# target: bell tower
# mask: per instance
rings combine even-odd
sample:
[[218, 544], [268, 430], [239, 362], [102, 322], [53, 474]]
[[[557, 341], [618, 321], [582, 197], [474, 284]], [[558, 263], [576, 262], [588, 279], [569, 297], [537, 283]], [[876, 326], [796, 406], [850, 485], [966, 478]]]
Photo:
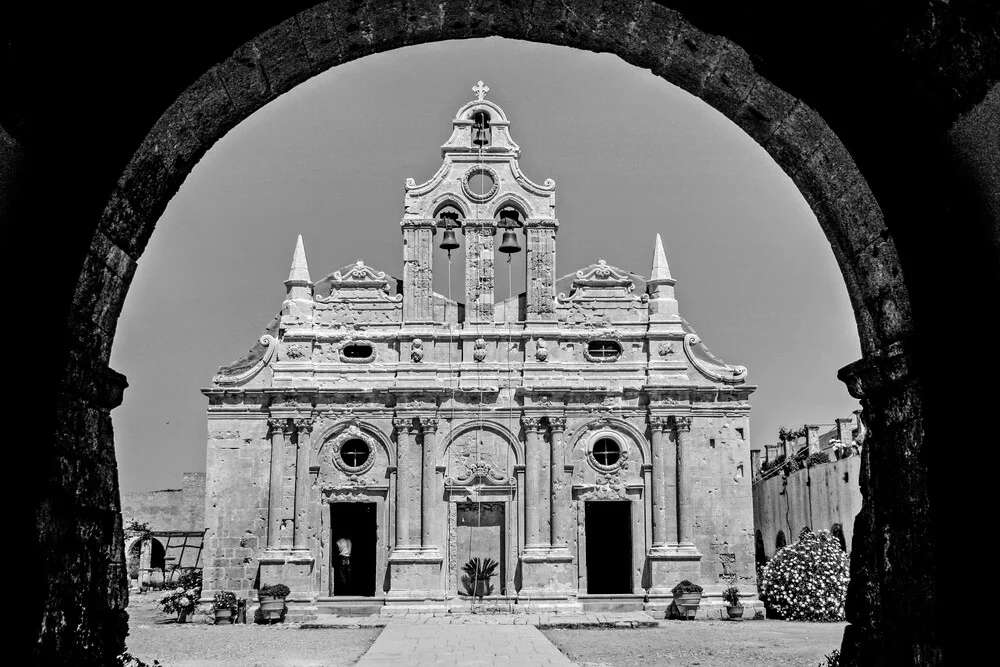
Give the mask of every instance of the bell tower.
[[449, 251], [459, 246], [456, 230], [461, 229], [465, 243], [465, 326], [479, 326], [494, 323], [496, 234], [499, 228], [503, 232], [498, 251], [505, 253], [520, 252], [518, 233], [525, 235], [528, 322], [554, 319], [555, 299], [555, 235], [558, 225], [555, 215], [555, 182], [550, 178], [540, 185], [529, 180], [517, 165], [521, 149], [510, 136], [510, 123], [502, 108], [485, 96], [491, 89], [480, 80], [472, 89], [477, 97], [460, 108], [452, 121], [453, 133], [442, 147], [443, 164], [431, 179], [419, 185], [412, 179], [406, 180], [404, 217], [401, 223], [404, 235], [404, 322], [425, 322], [430, 320], [432, 297], [431, 245], [436, 228], [444, 230], [441, 248]]

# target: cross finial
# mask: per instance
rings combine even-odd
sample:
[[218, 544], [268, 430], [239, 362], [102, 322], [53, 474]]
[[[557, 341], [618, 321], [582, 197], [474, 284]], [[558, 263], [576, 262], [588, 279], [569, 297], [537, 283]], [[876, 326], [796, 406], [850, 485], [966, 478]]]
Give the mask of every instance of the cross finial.
[[486, 94], [490, 89], [481, 79], [472, 89], [477, 95], [479, 101], [483, 101]]

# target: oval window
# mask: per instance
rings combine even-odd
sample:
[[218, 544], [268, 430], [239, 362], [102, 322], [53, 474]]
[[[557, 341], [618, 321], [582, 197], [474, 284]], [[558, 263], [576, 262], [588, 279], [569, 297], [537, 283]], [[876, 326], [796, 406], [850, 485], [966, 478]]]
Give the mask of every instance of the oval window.
[[622, 353], [622, 349], [621, 344], [616, 341], [608, 340], [595, 340], [589, 342], [587, 348], [588, 355], [596, 361], [612, 361], [618, 358]]
[[370, 455], [370, 451], [367, 444], [363, 440], [357, 439], [351, 439], [344, 443], [340, 451], [340, 456], [345, 465], [351, 468], [360, 468], [366, 463]]
[[343, 348], [343, 356], [348, 359], [357, 360], [362, 360], [370, 358], [374, 355], [374, 350], [372, 346], [368, 344], [349, 344]]
[[597, 463], [605, 467], [611, 467], [616, 465], [619, 461], [621, 457], [621, 448], [618, 442], [610, 438], [600, 438], [594, 445], [592, 451], [592, 455]]

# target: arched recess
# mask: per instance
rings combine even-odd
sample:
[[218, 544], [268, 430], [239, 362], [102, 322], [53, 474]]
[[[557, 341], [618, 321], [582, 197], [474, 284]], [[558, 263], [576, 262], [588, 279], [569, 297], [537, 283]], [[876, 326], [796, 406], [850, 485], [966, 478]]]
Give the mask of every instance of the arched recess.
[[440, 441], [436, 457], [440, 465], [447, 465], [448, 449], [465, 434], [482, 431], [494, 434], [503, 440], [514, 454], [513, 465], [524, 465], [524, 447], [515, 433], [505, 425], [494, 421], [477, 419], [468, 421], [450, 430]]
[[329, 443], [343, 435], [348, 435], [353, 431], [378, 445], [389, 466], [396, 466], [395, 449], [391, 444], [388, 437], [378, 428], [365, 422], [355, 419], [346, 419], [336, 421], [320, 430], [318, 434], [314, 434], [312, 462], [316, 464], [320, 459]]
[[[871, 191], [843, 143], [814, 110], [758, 74], [748, 54], [730, 39], [701, 31], [675, 11], [652, 2], [629, 0], [613, 3], [613, 12], [599, 3], [565, 0], [556, 11], [539, 9], [529, 0], [475, 4], [447, 0], [401, 12], [393, 3], [360, 3], [332, 0], [293, 14], [250, 40], [199, 76], [164, 112], [139, 145], [110, 195], [82, 267], [68, 320], [70, 354], [64, 374], [69, 386], [60, 396], [61, 404], [71, 404], [74, 396], [98, 393], [102, 413], [119, 404], [125, 381], [107, 367], [116, 326], [138, 260], [166, 205], [203, 154], [234, 126], [295, 85], [329, 68], [371, 54], [418, 43], [497, 36], [612, 53], [695, 95], [732, 120], [766, 150], [802, 192], [829, 241], [850, 295], [864, 359], [840, 372], [853, 395], [864, 400], [873, 440], [896, 438], [892, 447], [881, 447], [879, 468], [891, 469], [895, 463], [913, 473], [900, 478], [902, 487], [865, 487], [866, 505], [859, 519], [874, 525], [870, 507], [878, 497], [893, 507], [899, 497], [914, 498], [913, 507], [927, 507], [927, 474], [914, 457], [901, 455], [922, 443], [922, 393], [913, 383], [908, 340], [914, 331], [910, 302], [894, 242]], [[878, 519], [894, 530], [893, 548], [905, 550], [930, 539], [930, 526], [903, 512]], [[124, 590], [124, 570], [67, 563], [100, 590]], [[118, 508], [115, 486], [102, 487], [96, 482], [81, 491]], [[108, 531], [112, 561], [120, 561], [124, 555], [120, 524]], [[108, 652], [123, 648], [124, 623], [109, 623]], [[67, 634], [57, 624], [43, 631], [45, 645], [60, 646]], [[924, 550], [912, 566], [929, 576], [934, 567], [932, 553]], [[92, 436], [108, 452], [114, 452], [110, 428], [96, 432]], [[855, 548], [854, 573], [878, 578], [881, 566], [871, 560], [872, 576], [859, 562]], [[122, 598], [110, 594], [104, 613], [121, 612]], [[898, 597], [885, 594], [864, 616], [883, 614], [879, 606]], [[888, 540], [869, 530], [863, 538], [888, 548]], [[926, 624], [911, 629], [914, 644], [932, 628]], [[923, 618], [932, 618], [933, 595], [927, 594]], [[51, 592], [44, 608], [57, 610], [61, 604]], [[896, 428], [905, 422], [907, 434]]]
[[609, 431], [619, 435], [632, 444], [642, 456], [641, 464], [648, 464], [651, 460], [651, 453], [649, 449], [649, 441], [642, 432], [626, 420], [615, 417], [609, 417], [605, 416], [589, 421], [572, 431], [566, 434], [567, 451], [572, 452], [588, 441], [588, 436], [592, 434], [599, 435], [601, 431]]

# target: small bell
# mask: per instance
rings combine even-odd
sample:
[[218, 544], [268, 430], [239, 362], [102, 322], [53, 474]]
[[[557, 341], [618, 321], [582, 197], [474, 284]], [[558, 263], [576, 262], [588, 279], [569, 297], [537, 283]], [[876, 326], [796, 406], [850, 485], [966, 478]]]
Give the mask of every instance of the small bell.
[[472, 144], [480, 146], [484, 146], [490, 144], [490, 127], [488, 117], [486, 113], [482, 111], [474, 113], [472, 131]]
[[448, 252], [449, 260], [451, 251], [460, 247], [454, 229], [459, 226], [457, 213], [451, 212], [443, 212], [440, 214], [441, 220], [439, 226], [445, 230], [439, 247]]
[[504, 231], [499, 249], [499, 251], [508, 254], [517, 253], [521, 251], [521, 248], [518, 243], [516, 232], [513, 229], [509, 228]]

